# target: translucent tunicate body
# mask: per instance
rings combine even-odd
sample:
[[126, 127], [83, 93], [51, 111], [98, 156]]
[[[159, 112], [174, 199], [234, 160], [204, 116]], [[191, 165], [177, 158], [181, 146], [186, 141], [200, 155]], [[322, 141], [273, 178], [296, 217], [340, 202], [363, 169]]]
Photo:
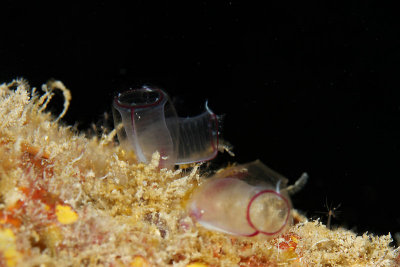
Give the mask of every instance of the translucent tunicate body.
[[282, 187], [286, 187], [287, 179], [278, 174], [267, 167], [259, 161], [256, 161], [251, 163], [231, 168], [208, 179], [192, 194], [189, 204], [189, 213], [195, 220], [208, 229], [215, 230], [235, 235], [248, 236], [248, 237], [260, 234], [271, 237], [281, 233], [291, 224], [291, 204], [288, 195]]
[[[206, 102], [205, 112], [195, 117], [182, 118], [178, 117], [174, 107], [171, 102], [168, 96], [163, 90], [149, 87], [136, 88], [119, 94], [113, 101], [113, 114], [115, 126], [118, 130], [118, 138], [122, 146], [133, 150], [139, 162], [149, 163], [153, 153], [158, 151], [161, 156], [159, 167], [170, 167], [176, 164], [185, 164], [210, 160], [216, 156], [218, 151], [218, 118], [208, 107]], [[120, 123], [124, 124], [122, 128], [118, 128]]]

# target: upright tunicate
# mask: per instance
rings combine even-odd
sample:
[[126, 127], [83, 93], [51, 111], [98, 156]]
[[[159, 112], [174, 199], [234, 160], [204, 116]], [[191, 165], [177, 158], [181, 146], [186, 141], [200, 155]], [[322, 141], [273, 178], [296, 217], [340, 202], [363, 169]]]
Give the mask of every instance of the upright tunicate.
[[[148, 163], [153, 153], [158, 151], [161, 156], [159, 167], [170, 167], [176, 164], [185, 164], [210, 160], [216, 156], [218, 151], [218, 118], [208, 107], [206, 102], [205, 108], [205, 112], [195, 117], [179, 118], [168, 96], [163, 90], [145, 86], [141, 88], [133, 89], [119, 94], [114, 98], [113, 105], [113, 114], [115, 126], [118, 130], [118, 138], [122, 146], [133, 150], [139, 162]], [[119, 123], [123, 123], [123, 127], [118, 128]]]

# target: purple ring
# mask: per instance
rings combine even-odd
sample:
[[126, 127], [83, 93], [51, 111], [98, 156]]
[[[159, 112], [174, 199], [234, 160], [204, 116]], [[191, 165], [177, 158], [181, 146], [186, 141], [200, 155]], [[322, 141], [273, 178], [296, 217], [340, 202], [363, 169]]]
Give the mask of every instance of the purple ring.
[[[259, 192], [252, 197], [247, 207], [246, 216], [248, 222], [251, 227], [256, 230], [257, 233], [261, 233], [267, 235], [274, 235], [278, 233], [283, 230], [283, 229], [286, 225], [289, 219], [290, 215], [290, 206], [288, 200], [279, 193], [273, 190], [263, 190]], [[255, 199], [259, 197], [260, 195], [270, 193], [274, 194], [284, 200], [288, 210], [288, 213], [284, 223], [277, 231], [273, 232], [268, 232], [262, 231], [256, 228], [251, 220], [250, 215], [250, 208]]]

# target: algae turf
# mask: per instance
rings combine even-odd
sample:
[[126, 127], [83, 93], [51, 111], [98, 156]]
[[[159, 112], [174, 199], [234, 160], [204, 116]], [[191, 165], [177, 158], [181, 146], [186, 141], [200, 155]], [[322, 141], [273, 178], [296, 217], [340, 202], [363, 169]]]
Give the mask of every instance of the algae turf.
[[[96, 266], [253, 266], [395, 266], [398, 259], [398, 250], [390, 246], [391, 236], [356, 235], [352, 232], [344, 229], [330, 230], [318, 221], [308, 221], [294, 210], [295, 223], [287, 232], [272, 240], [257, 238], [240, 238], [202, 228], [187, 214], [185, 205], [191, 193], [205, 179], [199, 173], [197, 165], [188, 173], [179, 170], [175, 171], [158, 168], [159, 154], [155, 153], [149, 165], [136, 163], [135, 156], [121, 147], [114, 141], [115, 131], [96, 137], [87, 137], [59, 121], [67, 111], [71, 97], [68, 89], [59, 81], [51, 81], [42, 88], [44, 92], [40, 94], [35, 88], [31, 89], [25, 80], [0, 85], [0, 266]], [[61, 114], [53, 115], [45, 109], [56, 89], [62, 90], [65, 100]]]

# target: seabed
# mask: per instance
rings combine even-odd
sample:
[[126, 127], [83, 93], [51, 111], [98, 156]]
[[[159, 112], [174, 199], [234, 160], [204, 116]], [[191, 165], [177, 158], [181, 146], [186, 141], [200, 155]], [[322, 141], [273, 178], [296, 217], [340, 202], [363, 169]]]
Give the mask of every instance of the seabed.
[[[400, 266], [399, 248], [391, 246], [391, 235], [375, 236], [369, 233], [358, 236], [351, 231], [340, 228], [331, 230], [319, 221], [311, 221], [292, 210], [296, 222], [282, 235], [270, 240], [261, 237], [243, 238], [205, 229], [190, 217], [185, 206], [191, 194], [204, 180], [196, 166], [189, 171], [158, 169], [159, 155], [155, 153], [150, 164], [137, 163], [133, 153], [125, 150], [115, 142], [115, 130], [100, 136], [88, 137], [59, 122], [67, 110], [71, 99], [70, 91], [59, 81], [51, 81], [42, 87], [42, 92], [30, 87], [25, 80], [17, 80], [0, 86], [0, 266], [188, 266], [192, 267], [221, 266]], [[61, 90], [65, 98], [64, 109], [61, 114], [54, 115], [45, 110], [55, 90]]]

